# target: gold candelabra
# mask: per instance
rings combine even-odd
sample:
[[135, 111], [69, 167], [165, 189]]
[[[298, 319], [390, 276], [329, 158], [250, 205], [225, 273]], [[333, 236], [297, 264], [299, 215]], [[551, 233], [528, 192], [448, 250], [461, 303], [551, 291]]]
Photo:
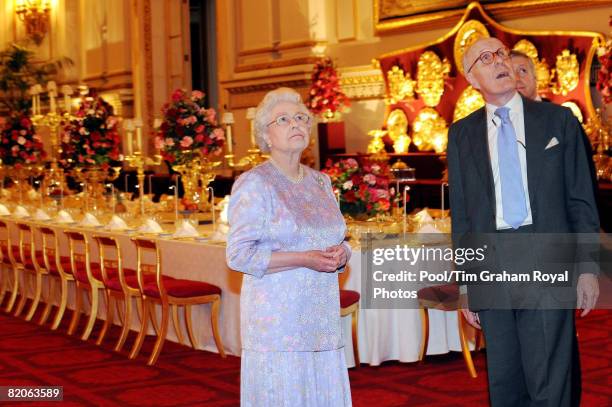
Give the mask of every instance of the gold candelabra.
[[148, 165], [155, 166], [159, 166], [162, 162], [162, 155], [157, 154], [152, 157], [145, 156], [142, 151], [137, 151], [124, 157], [124, 160], [129, 167], [136, 168], [137, 172], [137, 177], [139, 192], [141, 214], [143, 217], [145, 213], [144, 196], [145, 167]]
[[227, 153], [224, 157], [227, 165], [233, 170], [243, 171], [253, 167], [265, 161], [269, 156], [264, 154], [257, 146], [255, 139], [254, 120], [256, 108], [249, 108], [247, 111], [247, 118], [250, 122], [250, 138], [251, 148], [247, 150], [247, 154], [236, 162], [233, 150], [232, 126], [234, 123], [233, 112], [224, 112], [222, 119], [222, 123], [225, 124], [226, 129], [225, 129], [227, 149]]
[[214, 170], [222, 163], [219, 161], [210, 161], [195, 150], [184, 151], [185, 157], [181, 164], [176, 164], [171, 167], [180, 174], [183, 182], [184, 194], [186, 201], [196, 204], [201, 210], [208, 210], [208, 200], [200, 198], [204, 190], [207, 190], [208, 186], [214, 179], [216, 175]]
[[100, 196], [100, 191], [103, 186], [102, 182], [107, 181], [113, 181], [117, 179], [120, 174], [121, 167], [110, 167], [109, 170], [103, 168], [99, 166], [87, 166], [83, 167], [78, 167], [72, 170], [71, 175], [80, 182], [84, 183], [86, 198], [85, 210], [89, 211], [89, 204], [90, 198], [93, 203], [93, 211], [97, 210], [97, 206]]
[[67, 85], [62, 86], [61, 90], [64, 98], [64, 113], [58, 113], [56, 104], [57, 88], [56, 83], [52, 81], [47, 84], [47, 90], [49, 98], [49, 111], [42, 115], [40, 100], [40, 95], [42, 91], [41, 85], [35, 85], [29, 90], [32, 97], [32, 121], [36, 127], [45, 127], [49, 128], [51, 149], [51, 158], [49, 168], [46, 173], [45, 180], [46, 185], [56, 185], [62, 190], [66, 190], [65, 175], [63, 170], [58, 164], [58, 157], [62, 154], [61, 145], [59, 139], [59, 128], [61, 123], [70, 121], [75, 118], [71, 113], [71, 96], [73, 92], [71, 87]]

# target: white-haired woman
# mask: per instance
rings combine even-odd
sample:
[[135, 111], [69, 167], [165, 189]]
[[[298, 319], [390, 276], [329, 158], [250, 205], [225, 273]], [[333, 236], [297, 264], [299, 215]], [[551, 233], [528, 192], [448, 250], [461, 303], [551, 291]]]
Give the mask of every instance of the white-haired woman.
[[230, 268], [244, 273], [241, 295], [241, 326], [242, 348], [241, 373], [241, 406], [325, 406], [334, 407], [351, 405], [350, 389], [344, 353], [339, 308], [339, 292], [337, 272], [344, 267], [350, 255], [350, 248], [344, 241], [346, 225], [336, 203], [329, 178], [323, 174], [300, 164], [301, 154], [308, 145], [312, 119], [297, 92], [287, 87], [268, 92], [258, 107], [255, 118], [256, 133], [261, 149], [270, 152], [270, 160], [241, 175], [233, 186], [229, 207], [230, 230], [227, 245], [227, 261]]

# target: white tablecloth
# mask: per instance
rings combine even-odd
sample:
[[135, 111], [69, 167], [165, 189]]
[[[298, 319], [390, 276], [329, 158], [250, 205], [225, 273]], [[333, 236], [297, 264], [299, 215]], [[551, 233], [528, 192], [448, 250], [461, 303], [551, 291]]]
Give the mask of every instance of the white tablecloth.
[[[161, 248], [163, 273], [173, 277], [207, 282], [219, 286], [222, 291], [220, 318], [220, 332], [226, 353], [240, 355], [241, 348], [240, 333], [240, 294], [242, 274], [228, 269], [225, 262], [225, 245], [160, 238], [159, 243]], [[362, 310], [359, 315], [359, 351], [361, 362], [376, 365], [387, 360], [398, 360], [404, 362], [417, 362], [421, 337], [421, 325], [419, 311], [410, 309], [386, 310]], [[456, 313], [430, 310], [430, 333], [428, 354], [446, 353], [450, 350], [460, 351]], [[92, 260], [97, 261], [98, 251], [92, 236], [97, 234], [110, 235], [118, 238], [122, 249], [125, 268], [136, 268], [135, 248], [129, 238], [135, 235], [122, 232], [110, 232], [98, 229], [28, 221], [33, 226], [45, 225], [54, 228], [60, 238], [60, 250], [63, 255], [68, 255], [67, 239], [63, 231], [67, 229], [84, 231], [90, 239]], [[200, 349], [216, 352], [210, 324], [210, 305], [193, 307], [192, 314], [194, 329]], [[360, 268], [360, 252], [356, 248], [350, 260], [350, 268], [340, 277], [343, 288], [359, 291], [361, 287]], [[347, 365], [354, 366], [351, 337], [351, 321], [350, 316], [343, 318]], [[15, 245], [17, 232], [12, 217], [2, 217], [9, 225]], [[177, 341], [171, 322], [168, 332], [168, 340]], [[99, 316], [103, 319], [105, 306], [102, 300]], [[135, 315], [132, 325], [137, 330], [138, 323]], [[70, 288], [70, 305], [73, 300], [72, 288]], [[40, 245], [40, 237], [36, 234], [36, 240]], [[69, 312], [63, 318], [71, 317]]]

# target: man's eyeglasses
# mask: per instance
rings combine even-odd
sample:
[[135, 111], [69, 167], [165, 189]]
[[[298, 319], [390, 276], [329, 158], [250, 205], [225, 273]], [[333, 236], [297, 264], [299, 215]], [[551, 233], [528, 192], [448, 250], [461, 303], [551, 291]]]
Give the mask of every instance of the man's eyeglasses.
[[292, 119], [299, 125], [308, 125], [311, 120], [310, 116], [304, 113], [297, 113], [292, 117], [286, 114], [279, 116], [273, 121], [267, 124], [267, 126], [274, 124], [278, 125], [280, 127], [286, 127], [290, 124]]
[[485, 65], [489, 65], [494, 62], [496, 57], [502, 58], [502, 60], [510, 58], [510, 50], [506, 47], [502, 47], [495, 51], [485, 51], [481, 53], [478, 57], [472, 64], [467, 71], [468, 74], [479, 60]]

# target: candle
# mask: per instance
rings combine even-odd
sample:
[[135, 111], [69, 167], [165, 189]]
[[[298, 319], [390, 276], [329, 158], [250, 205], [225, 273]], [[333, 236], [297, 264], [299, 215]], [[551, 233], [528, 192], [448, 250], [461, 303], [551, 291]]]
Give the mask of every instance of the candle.
[[50, 112], [55, 114], [56, 110], [56, 103], [55, 99], [57, 95], [57, 87], [55, 82], [53, 81], [49, 81], [47, 85], [47, 89], [49, 97], [50, 103]]
[[179, 196], [178, 192], [179, 188], [179, 177], [180, 176], [176, 175], [176, 181], [174, 195], [175, 193], [175, 220], [178, 221], [178, 217], [179, 201]]
[[149, 190], [149, 194], [153, 194], [152, 183], [152, 175], [153, 174], [149, 175], [148, 186]]
[[225, 112], [222, 117], [222, 121], [226, 126], [226, 133], [227, 151], [229, 155], [233, 154], [233, 150], [232, 129], [232, 125], [234, 122], [234, 118], [233, 113], [229, 112]]
[[250, 122], [250, 138], [252, 147], [255, 148], [257, 147], [255, 136], [255, 125], [254, 121], [256, 112], [256, 108], [252, 107], [247, 109], [246, 117]]
[[214, 205], [214, 190], [212, 187], [208, 187], [208, 190], [210, 194], [210, 198], [211, 208], [212, 218], [213, 232], [217, 231], [216, 230], [215, 208]]
[[403, 231], [404, 235], [406, 233], [407, 223], [407, 192], [409, 189], [409, 187], [405, 185], [403, 192]]
[[128, 192], [128, 174], [126, 174], [124, 178], [124, 188], [125, 192]]
[[71, 96], [73, 93], [73, 89], [68, 85], [64, 85], [61, 87], [61, 91], [63, 95], [64, 101], [64, 110], [68, 113], [72, 112], [71, 111]]
[[133, 152], [133, 137], [132, 133], [134, 129], [134, 124], [133, 120], [129, 119], [126, 119], [123, 124], [124, 129], [125, 129], [126, 136], [127, 154], [132, 156]]
[[116, 212], [116, 200], [115, 195], [114, 184], [111, 183], [111, 196], [112, 210], [114, 216]]
[[444, 192], [445, 186], [448, 186], [448, 184], [444, 182], [441, 185], [441, 213], [442, 211], [441, 218], [444, 219], [445, 217], [445, 196]]
[[137, 118], [133, 121], [135, 128], [136, 126], [137, 144], [137, 151], [142, 152], [142, 131], [143, 123], [142, 119], [138, 118]]

